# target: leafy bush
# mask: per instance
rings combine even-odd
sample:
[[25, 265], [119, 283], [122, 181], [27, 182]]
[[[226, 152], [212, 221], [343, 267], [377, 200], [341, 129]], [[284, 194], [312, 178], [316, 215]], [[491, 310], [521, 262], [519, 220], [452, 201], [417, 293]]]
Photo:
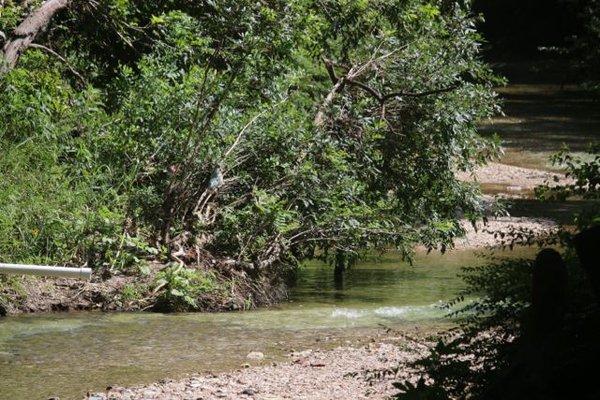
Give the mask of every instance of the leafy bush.
[[186, 268], [181, 265], [173, 265], [163, 269], [156, 277], [155, 286], [155, 292], [160, 292], [157, 303], [156, 308], [161, 310], [178, 311], [194, 310], [200, 308], [199, 300], [200, 296], [215, 290], [217, 286], [213, 276], [200, 270]]
[[[467, 268], [464, 277], [467, 287], [450, 305], [461, 304], [466, 297], [477, 299], [466, 303], [452, 314], [462, 319], [461, 326], [448, 332], [432, 350], [430, 355], [417, 363], [423, 373], [423, 378], [417, 386], [409, 382], [400, 382], [396, 385], [400, 390], [397, 399], [429, 398], [434, 399], [511, 399], [515, 398], [540, 399], [557, 399], [571, 397], [590, 399], [598, 397], [599, 393], [595, 385], [593, 376], [600, 348], [597, 338], [600, 331], [600, 312], [589, 281], [572, 246], [573, 227], [568, 227], [556, 234], [555, 242], [561, 245], [568, 272], [567, 302], [564, 318], [541, 335], [532, 328], [532, 316], [530, 312], [532, 272], [532, 260], [500, 260], [483, 267]], [[594, 200], [588, 209], [575, 217], [579, 230], [598, 225], [598, 176], [600, 159], [596, 156], [589, 161], [574, 158], [565, 151], [555, 155], [555, 160], [566, 166], [568, 176], [575, 178], [575, 183], [558, 187], [543, 186], [536, 190], [543, 199], [583, 198]]]
[[[1, 189], [2, 228], [7, 238], [0, 250], [14, 260], [32, 259], [81, 262], [111, 270], [127, 269], [149, 257], [186, 262], [204, 259], [255, 276], [263, 274], [274, 276], [305, 258], [318, 257], [330, 260], [355, 260], [364, 250], [397, 248], [409, 256], [415, 243], [445, 248], [463, 231], [457, 217], [480, 218], [483, 207], [476, 187], [456, 180], [454, 171], [468, 169], [494, 155], [494, 146], [477, 134], [477, 122], [499, 111], [491, 86], [499, 82], [479, 59], [479, 40], [468, 7], [440, 0], [308, 1], [145, 2], [103, 0], [92, 4], [73, 2], [38, 40], [56, 50], [28, 48], [16, 68], [0, 76], [2, 91], [0, 115], [7, 122], [0, 133], [4, 171], [15, 179], [5, 180]], [[17, 167], [27, 152], [39, 161]]]

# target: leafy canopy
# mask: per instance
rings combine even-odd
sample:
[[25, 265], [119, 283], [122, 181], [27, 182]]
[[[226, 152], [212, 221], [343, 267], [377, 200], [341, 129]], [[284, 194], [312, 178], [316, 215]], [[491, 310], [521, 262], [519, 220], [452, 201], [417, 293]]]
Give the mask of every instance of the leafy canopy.
[[[364, 250], [396, 247], [408, 256], [414, 243], [446, 247], [462, 232], [457, 217], [479, 218], [482, 208], [476, 188], [456, 180], [454, 172], [486, 160], [495, 149], [477, 134], [476, 123], [498, 111], [491, 85], [498, 82], [478, 57], [480, 39], [466, 3], [441, 0], [334, 0], [157, 2], [104, 0], [91, 3], [74, 2], [54, 19], [40, 42], [62, 58], [37, 46], [28, 49], [15, 69], [0, 77], [0, 148], [0, 172], [7, 177], [0, 185], [0, 257], [4, 260], [87, 261], [94, 266], [126, 268], [140, 257], [215, 262], [252, 273], [267, 271], [311, 257], [350, 262]], [[22, 10], [11, 2], [0, 17], [3, 26], [13, 28]], [[137, 255], [124, 262], [117, 260], [129, 253]]]

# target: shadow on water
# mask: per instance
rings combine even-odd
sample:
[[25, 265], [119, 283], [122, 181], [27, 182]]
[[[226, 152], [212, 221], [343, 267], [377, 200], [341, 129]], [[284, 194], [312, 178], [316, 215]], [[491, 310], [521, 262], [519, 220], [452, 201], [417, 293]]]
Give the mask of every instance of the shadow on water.
[[529, 198], [516, 198], [510, 200], [510, 206], [509, 210], [511, 215], [515, 217], [547, 218], [555, 221], [560, 224], [572, 224], [573, 220], [573, 216], [581, 212], [585, 209], [590, 207], [595, 202], [582, 200], [572, 200], [561, 202], [543, 202]]

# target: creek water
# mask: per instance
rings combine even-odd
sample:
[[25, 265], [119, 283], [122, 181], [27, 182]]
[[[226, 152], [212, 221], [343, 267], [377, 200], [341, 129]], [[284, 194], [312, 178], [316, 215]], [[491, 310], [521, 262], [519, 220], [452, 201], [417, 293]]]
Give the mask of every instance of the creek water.
[[266, 357], [264, 362], [273, 362], [294, 349], [321, 348], [349, 342], [355, 343], [385, 326], [403, 328], [444, 325], [446, 312], [440, 305], [457, 294], [463, 283], [457, 275], [461, 267], [486, 262], [473, 251], [465, 250], [445, 254], [418, 254], [411, 266], [392, 254], [365, 261], [347, 272], [343, 281], [336, 280], [330, 267], [318, 264], [307, 265], [300, 271], [288, 301], [276, 307], [246, 312], [183, 314], [119, 313], [74, 313], [11, 317], [0, 320], [0, 399], [45, 399], [55, 395], [63, 399], [80, 399], [88, 390], [99, 391], [110, 385], [137, 385], [165, 378], [175, 378], [191, 373], [231, 369], [247, 362], [246, 355], [251, 351], [262, 351]]

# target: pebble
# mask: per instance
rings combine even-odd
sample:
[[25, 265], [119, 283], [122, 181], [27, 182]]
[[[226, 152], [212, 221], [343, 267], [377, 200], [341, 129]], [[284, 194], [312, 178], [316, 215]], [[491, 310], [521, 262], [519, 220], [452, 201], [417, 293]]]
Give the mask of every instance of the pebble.
[[247, 358], [249, 359], [256, 360], [260, 360], [264, 359], [264, 354], [261, 352], [255, 351], [251, 351], [253, 352], [248, 353]]
[[247, 388], [242, 391], [242, 394], [247, 395], [253, 396], [256, 392], [254, 389], [250, 388]]
[[[387, 368], [407, 362], [413, 362], [421, 353], [400, 351], [398, 344], [379, 344], [371, 349], [346, 347], [329, 350], [306, 350], [302, 352], [301, 363], [279, 362], [277, 366], [265, 365], [216, 374], [208, 373], [179, 380], [166, 379], [151, 385], [128, 389], [114, 397], [119, 400], [186, 399], [214, 399], [239, 400], [244, 399], [267, 400], [302, 399], [317, 399], [342, 400], [360, 398], [386, 398], [396, 392], [391, 382], [399, 377], [383, 379], [376, 382], [367, 382], [359, 371], [373, 368], [378, 369]], [[411, 373], [410, 368], [405, 368], [401, 374], [408, 377]], [[347, 379], [348, 374], [354, 374], [355, 379]], [[369, 391], [368, 397], [362, 395]], [[108, 400], [102, 394], [101, 399]]]

